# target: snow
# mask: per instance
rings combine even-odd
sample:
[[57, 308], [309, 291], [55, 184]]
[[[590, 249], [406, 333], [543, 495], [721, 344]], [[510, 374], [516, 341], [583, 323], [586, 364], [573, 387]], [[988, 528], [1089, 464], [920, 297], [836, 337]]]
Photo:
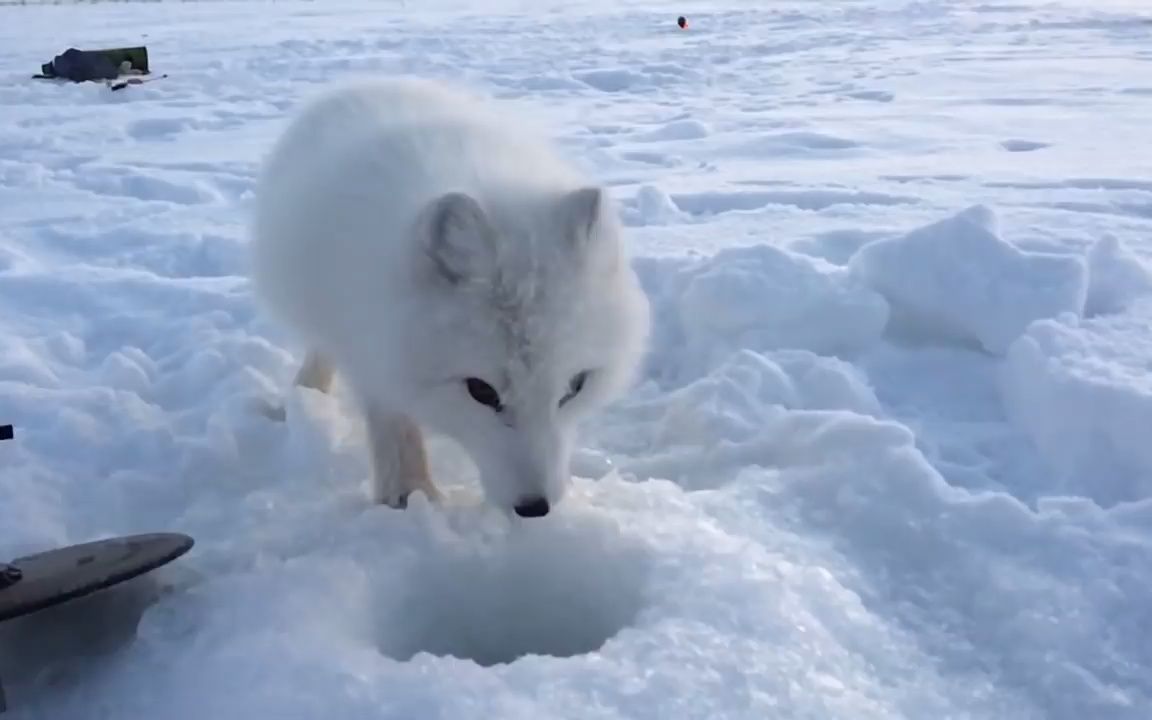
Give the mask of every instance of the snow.
[[976, 343], [990, 352], [1000, 354], [1031, 322], [1069, 312], [1081, 312], [1086, 299], [1088, 276], [1085, 262], [1078, 257], [1020, 251], [997, 235], [993, 213], [987, 207], [975, 206], [947, 219], [916, 229], [904, 236], [870, 243], [853, 255], [849, 263], [854, 274], [897, 307], [899, 331], [937, 338]]
[[802, 349], [828, 355], [848, 354], [866, 347], [879, 339], [888, 320], [888, 304], [881, 295], [852, 280], [848, 271], [825, 262], [766, 245], [721, 250], [709, 259], [688, 267], [666, 280], [668, 286], [662, 291], [669, 310], [678, 310], [677, 316], [666, 316], [667, 321], [679, 320], [678, 334], [683, 336], [680, 352], [685, 361], [700, 360], [682, 372], [697, 375], [740, 348], [761, 350], [789, 348]]
[[1090, 250], [1087, 257], [1089, 265], [1089, 284], [1084, 313], [1091, 316], [1103, 314], [1122, 313], [1135, 301], [1152, 294], [1152, 271], [1145, 262], [1115, 236], [1105, 234]]
[[[920, 718], [1144, 720], [1152, 715], [1152, 350], [1152, 169], [1145, 148], [1152, 92], [1147, 79], [1149, 9], [1134, 0], [974, 3], [946, 0], [783, 1], [763, 7], [723, 0], [673, 10], [649, 1], [222, 2], [0, 4], [0, 423], [14, 423], [16, 438], [0, 443], [0, 559], [111, 535], [170, 530], [196, 538], [192, 552], [137, 582], [0, 626], [0, 665], [13, 719], [266, 718]], [[373, 72], [404, 72], [468, 82], [550, 129], [566, 153], [613, 189], [655, 317], [651, 353], [636, 389], [584, 427], [571, 497], [544, 520], [519, 522], [481, 504], [470, 461], [441, 437], [429, 445], [434, 474], [449, 493], [443, 506], [416, 500], [403, 513], [368, 505], [363, 431], [348, 398], [290, 388], [301, 351], [255, 305], [247, 277], [246, 226], [257, 164], [293, 107], [324, 81]], [[64, 48], [140, 44], [166, 78], [120, 91], [33, 81], [27, 77]]]
[[1152, 420], [1152, 337], [1141, 331], [1152, 324], [1152, 302], [1141, 301], [1122, 314], [1084, 319], [1071, 315], [1038, 322], [1013, 344], [1002, 372], [1006, 409], [1042, 450], [1062, 493], [1091, 498], [1106, 506], [1125, 501], [1138, 501], [1152, 493], [1152, 450], [1143, 431]]

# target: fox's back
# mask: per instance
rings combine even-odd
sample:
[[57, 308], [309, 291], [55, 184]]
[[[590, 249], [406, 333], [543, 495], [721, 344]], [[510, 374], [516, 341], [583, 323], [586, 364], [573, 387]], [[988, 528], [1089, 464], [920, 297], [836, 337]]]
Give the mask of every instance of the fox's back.
[[264, 182], [280, 193], [329, 194], [328, 202], [337, 202], [353, 193], [371, 196], [374, 202], [389, 204], [392, 216], [414, 212], [432, 198], [448, 190], [468, 192], [481, 198], [505, 188], [554, 180], [566, 185], [576, 182], [564, 164], [541, 139], [514, 118], [498, 115], [488, 103], [441, 85], [415, 79], [387, 79], [342, 86], [319, 96], [297, 116], [273, 151], [266, 166]]
[[413, 247], [413, 227], [419, 214], [431, 201], [447, 192], [465, 192], [500, 215], [529, 218], [534, 199], [579, 186], [584, 180], [565, 164], [539, 135], [478, 99], [439, 84], [410, 78], [364, 81], [331, 89], [309, 102], [289, 124], [265, 161], [258, 188], [252, 246], [256, 287], [275, 309], [298, 325], [333, 324], [334, 303], [343, 303], [349, 296], [369, 305], [389, 302], [389, 295], [404, 295]]

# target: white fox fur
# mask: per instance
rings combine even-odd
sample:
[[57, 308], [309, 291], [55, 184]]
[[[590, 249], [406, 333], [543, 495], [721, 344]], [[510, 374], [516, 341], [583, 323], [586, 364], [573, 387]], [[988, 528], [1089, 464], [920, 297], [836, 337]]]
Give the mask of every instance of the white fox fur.
[[259, 181], [252, 244], [255, 286], [268, 307], [310, 347], [297, 382], [326, 392], [338, 370], [357, 396], [367, 420], [377, 500], [401, 508], [413, 490], [440, 497], [428, 472], [420, 427], [435, 429], [457, 440], [476, 461], [486, 497], [497, 506], [516, 509], [543, 501], [543, 512], [561, 500], [569, 480], [569, 458], [577, 420], [624, 392], [633, 380], [645, 350], [649, 329], [649, 306], [623, 248], [619, 223], [606, 192], [566, 164], [548, 143], [491, 104], [444, 85], [413, 79], [365, 80], [326, 91], [305, 106], [272, 149]]

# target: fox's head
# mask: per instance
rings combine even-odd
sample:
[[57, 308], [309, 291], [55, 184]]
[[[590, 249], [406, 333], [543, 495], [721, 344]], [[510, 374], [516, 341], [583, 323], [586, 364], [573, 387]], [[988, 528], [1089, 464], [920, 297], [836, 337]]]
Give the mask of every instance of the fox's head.
[[570, 479], [569, 461], [578, 420], [621, 394], [633, 380], [645, 350], [649, 329], [649, 306], [620, 242], [618, 222], [601, 188], [590, 187], [546, 195], [503, 192], [510, 200], [485, 201], [464, 193], [448, 193], [429, 202], [415, 224], [411, 296], [416, 299], [404, 321], [403, 348], [393, 349], [410, 394], [403, 399], [416, 420], [457, 440], [476, 462], [487, 499], [526, 518], [544, 515], [561, 500]]

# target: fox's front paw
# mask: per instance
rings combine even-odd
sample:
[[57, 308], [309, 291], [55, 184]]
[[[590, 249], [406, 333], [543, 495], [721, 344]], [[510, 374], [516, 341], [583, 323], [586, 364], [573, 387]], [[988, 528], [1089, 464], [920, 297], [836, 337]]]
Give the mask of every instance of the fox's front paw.
[[395, 479], [376, 475], [373, 478], [372, 494], [374, 503], [397, 509], [406, 509], [408, 493]]
[[379, 504], [402, 510], [408, 507], [408, 500], [412, 493], [418, 492], [423, 494], [431, 502], [438, 502], [442, 500], [443, 496], [429, 478], [419, 478], [419, 482], [411, 481], [406, 483], [401, 481], [396, 487], [393, 482], [376, 477], [375, 482], [375, 501]]
[[400, 495], [402, 496], [387, 497], [378, 499], [378, 503], [396, 510], [403, 510], [407, 508], [408, 504], [408, 499], [407, 495]]
[[[402, 510], [407, 509], [411, 492], [401, 494], [390, 494], [376, 497], [377, 503], [393, 509]], [[422, 488], [417, 492], [421, 492], [432, 502], [438, 502], [442, 499], [442, 495], [434, 488]]]

